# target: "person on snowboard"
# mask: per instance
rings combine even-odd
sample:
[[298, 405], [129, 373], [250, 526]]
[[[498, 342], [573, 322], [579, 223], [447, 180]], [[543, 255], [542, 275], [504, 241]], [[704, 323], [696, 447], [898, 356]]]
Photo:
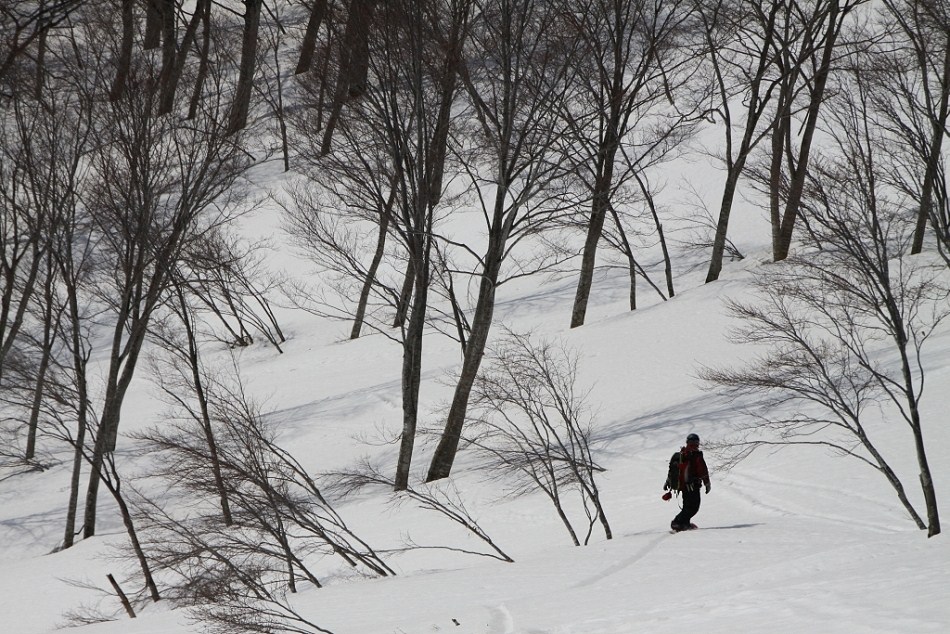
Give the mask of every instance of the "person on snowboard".
[[699, 436], [691, 432], [686, 439], [686, 445], [678, 452], [673, 455], [670, 462], [670, 467], [664, 489], [668, 492], [662, 497], [668, 501], [672, 496], [671, 491], [682, 491], [682, 511], [671, 521], [671, 529], [676, 532], [697, 527], [690, 520], [698, 513], [701, 503], [700, 486], [704, 484], [706, 495], [710, 492], [711, 487], [707, 465], [699, 448], [700, 442]]

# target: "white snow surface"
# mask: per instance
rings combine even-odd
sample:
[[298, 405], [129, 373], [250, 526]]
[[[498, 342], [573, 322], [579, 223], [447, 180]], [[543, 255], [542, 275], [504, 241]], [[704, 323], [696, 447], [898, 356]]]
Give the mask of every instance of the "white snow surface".
[[[598, 275], [586, 326], [568, 330], [575, 278], [522, 280], [501, 290], [496, 322], [561, 341], [580, 353], [580, 384], [591, 389], [595, 456], [605, 469], [599, 485], [615, 538], [607, 542], [597, 526], [588, 546], [574, 547], [546, 499], [540, 494], [511, 499], [473, 470], [471, 458], [462, 453], [451, 479], [484, 529], [516, 561], [512, 563], [441, 550], [418, 550], [386, 557], [398, 576], [379, 579], [328, 578], [323, 589], [303, 585], [293, 603], [310, 619], [336, 634], [604, 634], [682, 632], [812, 632], [845, 633], [950, 632], [950, 547], [945, 534], [929, 539], [912, 524], [885, 479], [864, 464], [817, 449], [786, 449], [772, 454], [758, 453], [726, 472], [707, 454], [713, 486], [695, 520], [701, 530], [674, 535], [667, 530], [677, 504], [660, 500], [667, 461], [690, 431], [711, 442], [725, 435], [728, 421], [740, 415], [741, 405], [708, 390], [696, 376], [700, 365], [740, 363], [754, 352], [729, 342], [725, 298], [747, 296], [751, 274], [768, 263], [767, 232], [753, 209], [735, 219], [734, 238], [749, 257], [726, 266], [720, 282], [703, 285], [704, 269], [677, 272], [677, 297], [662, 303], [641, 285], [642, 306], [632, 313], [626, 307], [627, 279], [620, 272]], [[314, 474], [351, 466], [364, 455], [392, 469], [396, 446], [366, 442], [381, 431], [393, 436], [401, 427], [400, 346], [375, 333], [348, 342], [348, 324], [328, 322], [289, 308], [279, 314], [289, 339], [282, 354], [261, 342], [236, 354], [249, 390], [277, 420], [281, 445], [291, 450]], [[202, 631], [183, 611], [161, 603], [140, 605], [138, 619], [127, 619], [114, 596], [81, 587], [84, 583], [107, 589], [106, 573], [126, 576], [129, 591], [139, 582], [132, 565], [112, 559], [112, 547], [127, 538], [106, 492], [102, 494], [98, 535], [66, 551], [52, 553], [61, 539], [70, 464], [65, 460], [47, 471], [0, 480], [0, 633], [41, 634], [65, 625], [64, 613], [87, 605], [116, 616], [115, 620], [75, 628], [80, 634], [182, 634]], [[483, 545], [443, 519], [406, 504], [391, 506], [382, 492], [368, 492], [338, 503], [336, 508], [359, 536], [380, 550], [399, 547], [408, 534], [418, 543], [478, 549]], [[950, 513], [950, 329], [945, 324], [926, 350], [927, 386], [923, 401], [924, 426], [941, 509]], [[434, 333], [425, 341], [423, 423], [438, 428], [452, 391], [444, 379], [459, 368], [458, 346]], [[160, 420], [163, 412], [143, 368], [123, 411], [123, 432], [128, 433]], [[905, 451], [894, 460], [913, 502], [922, 508], [914, 455]], [[277, 211], [265, 207], [248, 220], [248, 232], [273, 234], [281, 244]], [[893, 448], [908, 444], [904, 423], [888, 419], [874, 428]], [[269, 262], [275, 270], [304, 270], [282, 246]], [[433, 446], [417, 444], [414, 477], [422, 480]], [[274, 174], [263, 168], [258, 175], [265, 181]], [[213, 352], [224, 362], [228, 351]]]

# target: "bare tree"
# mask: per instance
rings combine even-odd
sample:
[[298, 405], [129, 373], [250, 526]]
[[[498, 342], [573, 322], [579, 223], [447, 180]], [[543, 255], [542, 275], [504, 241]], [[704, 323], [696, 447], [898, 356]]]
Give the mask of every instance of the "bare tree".
[[565, 110], [573, 129], [573, 142], [568, 149], [590, 194], [591, 205], [571, 319], [571, 328], [584, 324], [593, 278], [597, 248], [607, 219], [619, 204], [616, 193], [630, 180], [656, 162], [683, 138], [677, 131], [693, 113], [695, 106], [685, 103], [682, 87], [689, 74], [690, 52], [681, 41], [692, 15], [692, 2], [659, 2], [648, 0], [589, 0], [576, 7], [572, 27], [583, 41], [583, 53], [577, 57], [586, 72], [578, 74], [579, 91]]
[[[493, 320], [497, 287], [510, 277], [502, 266], [516, 257], [512, 252], [527, 238], [541, 231], [572, 206], [567, 190], [568, 168], [556, 158], [557, 145], [564, 139], [566, 123], [559, 117], [570, 83], [576, 40], [563, 30], [562, 15], [552, 4], [530, 0], [491, 0], [476, 3], [479, 20], [473, 24], [471, 43], [463, 76], [471, 109], [472, 121], [465, 144], [458, 151], [484, 222], [487, 246], [459, 245], [476, 260], [471, 275], [478, 288], [460, 374], [441, 437], [429, 467], [427, 481], [449, 477], [465, 421], [470, 394], [487, 344]], [[514, 278], [555, 264], [555, 260], [535, 262], [525, 259], [515, 264]]]
[[[377, 553], [358, 537], [336, 512], [304, 465], [277, 443], [273, 427], [247, 393], [239, 377], [229, 380], [223, 371], [204, 383], [210, 423], [215, 429], [217, 459], [231, 510], [231, 523], [225, 522], [218, 511], [190, 512], [187, 516], [141, 496], [137, 504], [138, 518], [142, 524], [143, 548], [169, 585], [168, 596], [192, 608], [211, 631], [256, 632], [267, 631], [326, 632], [298, 613], [286, 596], [297, 591], [300, 582], [322, 587], [316, 566], [338, 563], [361, 575], [384, 576], [395, 574]], [[170, 494], [199, 508], [210, 509], [204, 502], [218, 498], [219, 482], [215, 475], [204, 423], [198, 424], [193, 414], [179, 407], [171, 422], [137, 436], [145, 449], [162, 458], [154, 463], [160, 469], [152, 475], [168, 483]]]
[[[809, 160], [829, 77], [836, 59], [847, 42], [841, 42], [841, 36], [846, 22], [866, 0], [828, 0], [820, 2], [805, 3], [789, 2], [776, 29], [776, 37], [771, 41], [782, 79], [778, 86], [775, 123], [771, 131], [769, 182], [773, 251], [773, 260], [780, 261], [788, 255], [809, 168]], [[799, 126], [795, 116], [800, 110], [803, 116]], [[796, 135], [799, 140], [796, 148], [793, 141]]]
[[912, 248], [913, 254], [922, 252], [928, 221], [942, 245], [950, 245], [950, 213], [947, 201], [947, 187], [943, 151], [950, 109], [950, 16], [942, 3], [912, 0], [885, 0], [885, 11], [880, 18], [894, 25], [874, 55], [871, 70], [884, 88], [872, 95], [872, 101], [883, 116], [881, 124], [892, 130], [899, 141], [890, 147], [894, 169], [889, 178], [895, 185], [917, 201], [919, 206]]
[[[706, 283], [719, 279], [727, 241], [728, 227], [739, 182], [751, 153], [761, 140], [767, 136], [774, 121], [769, 121], [767, 111], [781, 77], [776, 73], [774, 43], [777, 34], [776, 27], [784, 2], [763, 3], [744, 0], [699, 0], [696, 6], [702, 27], [699, 31], [703, 40], [700, 45], [707, 57], [715, 94], [713, 115], [722, 121], [724, 132], [724, 147], [721, 153], [726, 169], [726, 177], [716, 222], [716, 228]], [[736, 129], [741, 130], [741, 137], [736, 140]]]
[[172, 273], [187, 244], [214, 227], [228, 222], [239, 213], [234, 207], [242, 192], [236, 181], [250, 163], [235, 137], [226, 137], [216, 118], [214, 102], [205, 104], [209, 109], [200, 118], [187, 124], [168, 117], [154, 117], [158, 104], [158, 91], [148, 87], [149, 71], [144, 68], [140, 86], [133, 75], [129, 81], [136, 89], [126, 91], [123, 99], [111, 103], [103, 117], [99, 131], [104, 136], [93, 161], [99, 179], [87, 202], [106, 257], [114, 263], [114, 269], [101, 279], [98, 292], [102, 301], [114, 310], [111, 347], [101, 416], [92, 461], [93, 469], [86, 495], [84, 535], [94, 535], [99, 472], [105, 455], [115, 449], [123, 400], [133, 377], [152, 315], [167, 297]]
[[586, 533], [582, 537], [584, 545], [589, 543], [595, 523], [600, 522], [607, 539], [612, 539], [612, 532], [605, 513], [595, 475], [603, 469], [594, 461], [584, 394], [577, 391], [577, 356], [569, 350], [546, 341], [538, 342], [528, 335], [509, 332], [493, 349], [486, 365], [475, 384], [472, 397], [473, 422], [465, 442], [477, 449], [484, 458], [482, 468], [494, 478], [509, 486], [512, 496], [541, 491], [548, 497], [575, 545], [582, 543], [565, 507], [565, 493], [574, 490], [578, 492], [587, 521]]
[[[804, 199], [817, 245], [809, 252], [767, 272], [757, 285], [762, 303], [731, 303], [731, 309], [743, 322], [736, 340], [769, 345], [768, 352], [759, 361], [739, 369], [706, 370], [704, 377], [730, 390], [759, 397], [757, 409], [764, 412], [736, 445], [743, 454], [763, 445], [824, 445], [869, 464], [889, 481], [913, 521], [931, 537], [941, 531], [934, 484], [928, 460], [920, 409], [926, 369], [921, 352], [934, 331], [949, 315], [950, 284], [945, 267], [909, 254], [914, 226], [903, 200], [887, 190], [876, 159], [889, 139], [873, 119], [869, 96], [880, 87], [863, 81], [860, 73], [853, 85], [833, 102], [831, 131], [838, 152], [832, 157], [822, 157], [814, 164]], [[892, 416], [907, 425], [919, 468], [919, 481], [925, 505], [926, 523], [908, 496], [898, 472], [892, 466], [894, 448], [879, 438], [879, 427]], [[885, 351], [892, 361], [881, 359]]]
[[[396, 305], [400, 340], [403, 347], [403, 433], [394, 481], [396, 488], [408, 487], [418, 414], [423, 338], [427, 317], [436, 221], [447, 205], [442, 199], [462, 48], [468, 33], [472, 1], [456, 0], [446, 5], [436, 2], [392, 2], [376, 7], [373, 35], [374, 49], [368, 60], [371, 78], [359, 100], [352, 101], [338, 126], [338, 144], [316, 167], [341, 178], [327, 200], [343, 200], [354, 215], [373, 219], [375, 242], [372, 261], [364, 264], [355, 253], [340, 218], [327, 213], [327, 206], [322, 200], [315, 211], [324, 218], [297, 217], [296, 225], [312, 235], [308, 245], [333, 261], [337, 270], [356, 272], [363, 289], [358, 306], [365, 308], [366, 291], [376, 289]], [[405, 284], [380, 283], [380, 259], [387, 253], [402, 254]], [[408, 317], [404, 322], [398, 316], [406, 306]], [[392, 251], [387, 247], [389, 235], [395, 238]], [[360, 320], [366, 315], [358, 308]]]

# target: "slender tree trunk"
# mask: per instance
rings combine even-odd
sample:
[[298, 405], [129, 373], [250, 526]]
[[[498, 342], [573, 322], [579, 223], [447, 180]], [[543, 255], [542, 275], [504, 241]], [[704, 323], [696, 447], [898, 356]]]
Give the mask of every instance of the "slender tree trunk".
[[57, 316], [54, 320], [54, 294], [53, 289], [56, 277], [53, 271], [53, 257], [48, 257], [47, 278], [44, 294], [43, 339], [40, 362], [38, 367], [35, 387], [28, 425], [28, 433], [25, 460], [32, 460], [35, 454], [39, 418], [46, 386], [46, 375], [51, 361], [53, 345], [55, 341], [60, 319], [63, 312], [59, 311]]
[[784, 260], [788, 255], [795, 224], [799, 212], [807, 174], [811, 147], [826, 86], [839, 29], [839, 0], [832, 0], [829, 7], [828, 22], [820, 66], [815, 76], [806, 117], [798, 160], [791, 174], [789, 192], [780, 229], [778, 244], [774, 248], [775, 261]]
[[121, 516], [132, 546], [144, 578], [146, 588], [153, 602], [158, 602], [161, 598], [153, 577], [148, 560], [138, 538], [130, 510], [121, 493], [120, 483], [113, 467], [112, 472], [115, 479], [115, 484], [108, 487], [120, 510]]
[[338, 75], [330, 110], [321, 146], [321, 155], [329, 154], [332, 144], [332, 136], [342, 111], [343, 106], [348, 97], [356, 97], [362, 95], [365, 91], [368, 68], [368, 31], [377, 0], [350, 0], [348, 16], [341, 43]]
[[162, 24], [162, 64], [159, 79], [159, 84], [161, 88], [159, 114], [163, 114], [165, 101], [173, 99], [174, 93], [172, 87], [175, 77], [177, 49], [177, 43], [175, 5], [176, 0], [154, 0], [159, 2]]
[[121, 10], [122, 30], [122, 38], [117, 63], [116, 74], [110, 92], [110, 100], [115, 103], [121, 99], [125, 91], [131, 64], [135, 31], [133, 8], [136, 0], [122, 0]]
[[384, 255], [393, 205], [395, 198], [396, 188], [392, 187], [386, 207], [379, 216], [379, 230], [376, 248], [373, 259], [367, 271], [360, 294], [350, 336], [350, 340], [357, 339], [360, 335], [371, 290]]
[[168, 114], [173, 110], [177, 88], [183, 74], [188, 57], [188, 53], [192, 47], [196, 38], [198, 28], [205, 11], [204, 4], [209, 4], [211, 0], [198, 0], [193, 13], [183, 36], [180, 49], [174, 59], [173, 69], [162, 82], [162, 89], [160, 100], [159, 115]]
[[264, 0], [242, 0], [245, 6], [244, 19], [244, 27], [238, 80], [234, 100], [229, 118], [228, 133], [232, 134], [246, 127], [248, 118], [256, 64], [260, 15]]
[[[601, 237], [606, 216], [610, 202], [610, 191], [613, 184], [613, 170], [615, 157], [619, 144], [618, 130], [620, 123], [620, 102], [623, 94], [615, 94], [611, 100], [611, 115], [606, 123], [607, 127], [604, 140], [598, 153], [598, 172], [592, 192], [591, 214], [581, 262], [580, 272], [573, 307], [570, 327], [575, 328], [584, 325], [595, 267], [597, 247]], [[618, 73], [623, 70], [618, 68]]]
[[203, 87], [209, 72], [210, 60], [211, 26], [210, 21], [211, 1], [205, 1], [202, 6], [201, 14], [202, 32], [202, 41], [198, 71], [196, 76], [195, 83], [190, 102], [187, 119], [192, 120], [197, 116], [197, 112], [203, 93]]
[[78, 514], [78, 507], [79, 491], [81, 483], [82, 467], [84, 461], [83, 454], [87, 423], [86, 416], [87, 408], [85, 403], [81, 401], [78, 406], [77, 427], [71, 472], [69, 494], [67, 504], [63, 544], [64, 549], [72, 547], [75, 542], [75, 538], [78, 533], [76, 529], [76, 521]]
[[410, 303], [415, 282], [415, 275], [413, 259], [409, 259], [406, 270], [402, 287], [397, 302], [395, 315], [393, 325], [394, 328], [401, 328], [406, 322]]
[[310, 15], [307, 26], [301, 45], [298, 63], [295, 70], [295, 74], [302, 74], [307, 72], [311, 69], [318, 35], [320, 27], [327, 14], [328, 6], [327, 0], [313, 0]]
[[911, 254], [917, 254], [921, 252], [928, 222], [933, 212], [933, 197], [940, 166], [940, 158], [948, 117], [948, 101], [950, 101], [950, 31], [944, 43], [944, 56], [941, 81], [940, 103], [936, 119], [932, 121], [932, 133], [929, 154], [926, 159], [926, 167], [920, 202], [920, 206], [911, 249]]
[[721, 271], [726, 239], [731, 211], [737, 189], [739, 177], [744, 167], [745, 161], [745, 156], [741, 156], [729, 170], [727, 174], [713, 246], [713, 253], [706, 279], [706, 283], [718, 280]]
[[396, 492], [408, 489], [412, 455], [418, 417], [419, 394], [421, 383], [422, 352], [429, 281], [429, 268], [425, 252], [428, 250], [420, 245], [421, 260], [409, 266], [414, 272], [415, 284], [412, 309], [410, 313], [405, 335], [402, 374], [403, 426], [394, 485]]
[[[494, 235], [490, 236], [490, 242], [485, 258], [485, 268], [482, 274], [478, 298], [472, 322], [471, 332], [466, 345], [462, 368], [441, 438], [433, 456], [427, 476], [427, 482], [448, 477], [453, 466], [465, 421], [471, 393], [487, 344], [494, 314], [496, 285], [505, 248], [506, 237], [497, 233], [502, 230], [499, 226]], [[496, 207], [504, 203], [504, 193], [499, 193], [496, 199]]]
[[[44, 86], [45, 86], [46, 68], [47, 39], [48, 29], [42, 28], [37, 38], [36, 68], [34, 82], [34, 98], [38, 101], [42, 99]], [[45, 9], [45, 2], [41, 0], [39, 4], [39, 12], [42, 13]]]
[[123, 337], [125, 320], [120, 319], [116, 327], [113, 352], [106, 388], [105, 400], [91, 460], [91, 471], [86, 496], [84, 515], [84, 538], [95, 536], [98, 492], [100, 481], [104, 476], [103, 471], [106, 454], [115, 451], [123, 401], [129, 385], [133, 377], [135, 365], [144, 340], [146, 320], [140, 316], [138, 323], [130, 327], [131, 334], [126, 345], [124, 362], [120, 360], [119, 343]]
[[205, 391], [201, 370], [201, 366], [193, 322], [189, 315], [189, 309], [181, 285], [176, 283], [176, 290], [187, 340], [187, 350], [188, 360], [192, 375], [192, 379], [201, 417], [201, 424], [209, 450], [212, 473], [221, 506], [223, 519], [226, 526], [231, 526], [233, 522], [227, 491], [222, 474], [220, 460], [209, 411], [207, 395]]
[[86, 433], [88, 426], [88, 394], [86, 378], [86, 358], [82, 352], [82, 337], [80, 331], [82, 320], [77, 297], [77, 290], [74, 284], [68, 282], [67, 287], [70, 333], [77, 402], [77, 424], [69, 493], [64, 534], [64, 549], [73, 546], [75, 537], [78, 533], [76, 529], [76, 520], [78, 513], [78, 503], [82, 466], [84, 462], [84, 450]]

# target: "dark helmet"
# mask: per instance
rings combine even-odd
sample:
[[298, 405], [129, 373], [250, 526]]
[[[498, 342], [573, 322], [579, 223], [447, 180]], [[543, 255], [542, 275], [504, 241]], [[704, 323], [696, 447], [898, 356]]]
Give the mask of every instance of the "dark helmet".
[[687, 444], [699, 444], [700, 440], [699, 436], [695, 433], [691, 433], [687, 436], [686, 440]]

